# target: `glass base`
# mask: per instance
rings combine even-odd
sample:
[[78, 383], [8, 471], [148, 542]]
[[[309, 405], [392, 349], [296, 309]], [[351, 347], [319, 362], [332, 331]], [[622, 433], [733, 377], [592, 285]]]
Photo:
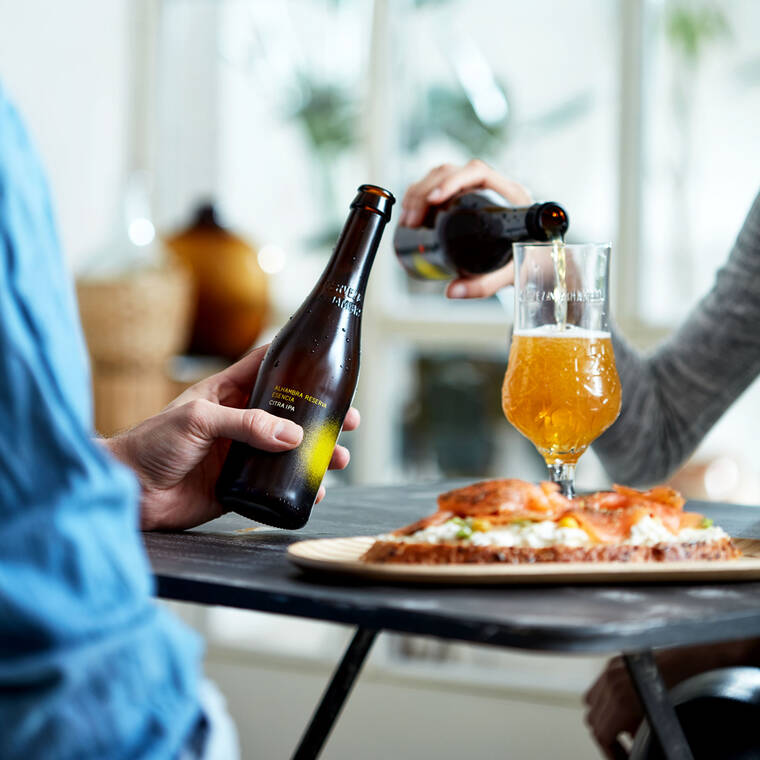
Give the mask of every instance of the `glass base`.
[[575, 464], [562, 463], [550, 464], [548, 466], [552, 482], [559, 484], [561, 492], [566, 498], [571, 499], [575, 497]]

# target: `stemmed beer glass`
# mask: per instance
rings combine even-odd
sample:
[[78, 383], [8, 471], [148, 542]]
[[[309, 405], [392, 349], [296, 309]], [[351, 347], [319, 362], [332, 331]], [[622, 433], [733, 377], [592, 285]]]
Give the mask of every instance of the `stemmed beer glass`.
[[515, 279], [515, 324], [508, 365], [502, 389], [502, 406], [507, 419], [534, 444], [546, 461], [553, 481], [559, 483], [564, 495], [570, 498], [574, 495], [575, 466], [583, 451], [619, 416], [621, 392], [608, 325], [610, 244], [568, 244], [550, 243], [514, 243]]

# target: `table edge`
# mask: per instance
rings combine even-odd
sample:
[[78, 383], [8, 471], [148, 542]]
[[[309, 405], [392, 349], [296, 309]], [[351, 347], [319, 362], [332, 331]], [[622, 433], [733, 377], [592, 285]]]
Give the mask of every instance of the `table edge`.
[[606, 654], [655, 648], [664, 648], [745, 639], [760, 635], [760, 611], [745, 610], [710, 621], [699, 619], [677, 623], [667, 622], [659, 626], [651, 618], [644, 623], [623, 625], [619, 623], [566, 627], [561, 631], [547, 626], [492, 622], [488, 623], [452, 620], [451, 615], [416, 609], [406, 610], [359, 604], [345, 601], [333, 602], [316, 599], [307, 594], [236, 587], [205, 580], [182, 579], [158, 573], [154, 576], [157, 596], [169, 600], [271, 613], [380, 630], [526, 650], [587, 654]]

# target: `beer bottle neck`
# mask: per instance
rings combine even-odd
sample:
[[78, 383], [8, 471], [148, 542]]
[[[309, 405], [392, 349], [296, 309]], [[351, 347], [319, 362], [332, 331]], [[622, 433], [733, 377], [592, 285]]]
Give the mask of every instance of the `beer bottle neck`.
[[365, 293], [369, 275], [386, 222], [385, 218], [375, 211], [364, 208], [353, 208], [350, 213], [342, 231], [332, 256], [325, 269], [317, 285], [317, 290], [330, 290], [329, 295], [343, 295], [352, 299], [358, 296], [363, 299]]
[[527, 207], [512, 207], [501, 205], [484, 205], [484, 197], [474, 194], [461, 197], [460, 203], [442, 218], [437, 230], [440, 241], [451, 267], [460, 273], [477, 275], [492, 271], [505, 265], [512, 256], [511, 244], [523, 240], [547, 241], [562, 238], [567, 228], [567, 215], [559, 205], [554, 203], [537, 203]]
[[567, 213], [559, 204], [552, 202], [543, 202], [534, 204], [526, 210], [526, 227], [532, 239], [540, 241], [552, 240], [563, 238], [569, 226], [569, 221]]
[[562, 207], [552, 202], [539, 202], [528, 206], [515, 207], [499, 205], [459, 206], [450, 215], [451, 221], [447, 219], [445, 231], [449, 234], [456, 234], [460, 229], [467, 229], [470, 233], [484, 238], [499, 239], [509, 243], [524, 240], [546, 241], [565, 234], [568, 226], [567, 215]]
[[437, 234], [442, 240], [467, 234], [471, 243], [478, 239], [501, 240], [508, 243], [524, 240], [545, 241], [563, 237], [568, 227], [568, 215], [559, 204], [552, 202], [538, 202], [528, 206], [509, 206], [496, 194], [481, 190], [460, 195], [451, 200], [448, 205], [442, 206], [434, 221]]

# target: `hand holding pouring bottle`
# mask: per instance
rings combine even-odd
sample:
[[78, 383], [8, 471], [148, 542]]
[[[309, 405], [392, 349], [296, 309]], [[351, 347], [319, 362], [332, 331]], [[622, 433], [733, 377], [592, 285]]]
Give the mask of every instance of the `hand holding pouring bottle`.
[[512, 244], [521, 241], [545, 241], [562, 240], [570, 222], [567, 213], [559, 204], [552, 202], [539, 202], [524, 206], [511, 206], [503, 197], [488, 188], [461, 192], [442, 204], [429, 206], [420, 226], [412, 227], [399, 225], [394, 236], [394, 247], [400, 263], [415, 278], [444, 280], [459, 276], [475, 276], [495, 271], [506, 265], [512, 259]]
[[223, 506], [260, 522], [288, 529], [300, 528], [307, 522], [356, 387], [359, 369], [361, 319], [368, 278], [383, 231], [390, 218], [394, 197], [390, 192], [374, 185], [362, 185], [352, 203], [350, 212], [333, 254], [318, 282], [302, 305], [275, 337], [264, 359], [247, 408], [259, 408], [292, 420], [304, 428], [303, 441], [295, 450], [282, 453], [263, 452], [238, 442], [232, 444], [217, 484], [217, 497]]

